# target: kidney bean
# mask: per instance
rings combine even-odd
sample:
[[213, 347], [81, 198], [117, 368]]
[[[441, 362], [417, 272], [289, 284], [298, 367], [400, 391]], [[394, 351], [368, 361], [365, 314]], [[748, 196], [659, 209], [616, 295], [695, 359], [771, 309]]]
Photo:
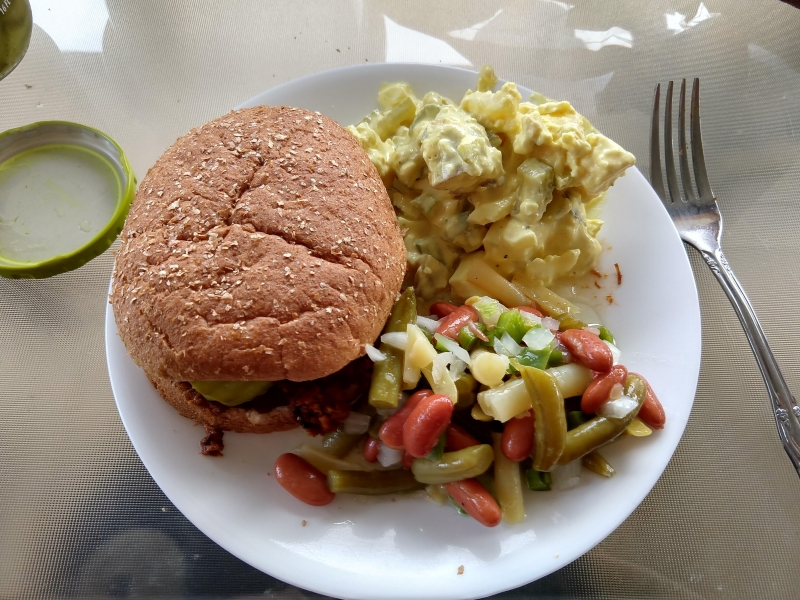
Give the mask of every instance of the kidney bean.
[[329, 490], [326, 476], [316, 468], [300, 457], [291, 453], [285, 453], [278, 457], [274, 466], [276, 480], [283, 488], [300, 501], [313, 506], [320, 506], [328, 504], [335, 498], [335, 494]]
[[447, 434], [445, 444], [445, 452], [451, 452], [461, 450], [468, 447], [479, 445], [479, 442], [463, 428], [455, 424], [451, 423], [447, 429]]
[[439, 393], [428, 396], [418, 403], [406, 420], [403, 426], [403, 444], [406, 451], [416, 458], [421, 458], [430, 453], [436, 445], [441, 435], [450, 423], [454, 408], [452, 400], [446, 396]]
[[480, 316], [477, 310], [471, 306], [463, 305], [456, 310], [445, 317], [439, 323], [436, 332], [446, 337], [456, 340], [461, 329], [471, 323], [479, 321]]
[[594, 371], [605, 373], [611, 370], [613, 363], [613, 357], [610, 349], [598, 336], [588, 331], [577, 329], [571, 329], [560, 333], [560, 343], [564, 345], [570, 353], [574, 361], [579, 363]]
[[457, 310], [457, 306], [451, 303], [447, 302], [436, 302], [430, 306], [429, 310], [430, 314], [435, 315], [440, 319], [442, 319]]
[[403, 452], [402, 462], [402, 466], [407, 469], [411, 469], [414, 460], [415, 460], [413, 456], [411, 455], [406, 451]]
[[366, 441], [364, 445], [363, 452], [364, 457], [368, 462], [373, 463], [378, 460], [378, 455], [380, 448], [380, 441], [368, 436]]
[[416, 392], [409, 397], [405, 404], [393, 414], [384, 422], [379, 431], [379, 436], [382, 442], [388, 447], [394, 449], [403, 449], [403, 427], [409, 415], [421, 400], [433, 394], [432, 390], [424, 389]]
[[609, 400], [610, 393], [615, 384], [624, 385], [628, 375], [627, 368], [621, 365], [614, 365], [608, 373], [595, 378], [589, 385], [584, 392], [581, 399], [581, 409], [584, 413], [591, 414], [596, 414], [600, 407]]
[[648, 382], [640, 375], [632, 373], [644, 381], [647, 387], [647, 392], [643, 403], [637, 416], [648, 426], [655, 429], [661, 429], [665, 426], [666, 415], [663, 407]]
[[445, 484], [446, 490], [459, 506], [463, 508], [467, 513], [484, 526], [493, 527], [499, 524], [502, 518], [502, 514], [499, 506], [492, 496], [477, 479], [473, 478]]
[[541, 318], [545, 315], [537, 309], [529, 306], [517, 306], [516, 309], [521, 312], [526, 312], [534, 315]]
[[534, 444], [534, 416], [527, 416], [520, 418], [512, 418], [505, 424], [501, 439], [501, 449], [504, 456], [510, 460], [519, 462], [532, 455]]

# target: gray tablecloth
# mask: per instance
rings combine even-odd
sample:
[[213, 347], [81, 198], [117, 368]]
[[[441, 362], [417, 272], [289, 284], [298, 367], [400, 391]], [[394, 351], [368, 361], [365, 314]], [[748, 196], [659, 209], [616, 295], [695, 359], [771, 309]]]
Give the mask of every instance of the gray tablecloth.
[[[792, 388], [799, 391], [800, 274], [797, 208], [800, 194], [800, 11], [780, 1], [555, 0], [479, 2], [257, 2], [180, 2], [83, 0], [71, 2], [33, 2], [36, 26], [28, 56], [0, 86], [0, 130], [42, 119], [74, 120], [96, 126], [112, 135], [126, 150], [139, 177], [177, 136], [267, 88], [303, 75], [342, 65], [420, 58], [386, 31], [388, 22], [438, 38], [471, 65], [493, 64], [499, 75], [552, 96], [570, 99], [595, 125], [642, 158], [646, 157], [653, 84], [696, 75], [702, 79], [703, 130], [710, 177], [725, 217], [724, 249], [757, 311]], [[159, 596], [308, 598], [316, 596], [281, 583], [235, 559], [203, 535], [172, 506], [145, 471], [124, 430], [114, 404], [105, 363], [103, 322], [113, 255], [109, 251], [76, 272], [40, 281], [0, 281], [0, 598]], [[703, 328], [702, 366], [696, 401], [686, 432], [669, 467], [646, 500], [618, 530], [585, 556], [556, 573], [500, 597], [633, 598], [796, 598], [800, 593], [800, 483], [779, 443], [761, 379], [735, 315], [704, 263], [689, 250], [700, 293]]]

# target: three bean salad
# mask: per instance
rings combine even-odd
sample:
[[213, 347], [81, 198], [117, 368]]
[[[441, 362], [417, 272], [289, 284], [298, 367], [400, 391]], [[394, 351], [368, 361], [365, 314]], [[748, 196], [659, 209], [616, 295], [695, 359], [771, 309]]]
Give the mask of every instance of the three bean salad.
[[582, 467], [605, 478], [616, 472], [597, 450], [623, 435], [646, 436], [663, 427], [667, 416], [647, 380], [623, 366], [612, 334], [603, 325], [582, 323], [571, 313], [553, 315], [543, 307], [522, 306], [508, 307], [488, 296], [472, 296], [461, 305], [438, 301], [429, 307], [430, 316], [418, 316], [414, 287], [407, 287], [395, 303], [378, 348], [366, 348], [374, 366], [369, 396], [360, 401], [340, 428], [323, 438], [321, 447], [305, 445], [276, 459], [275, 478], [289, 493], [307, 504], [318, 506], [332, 502], [337, 494], [385, 495], [424, 490], [435, 502], [448, 503], [488, 527], [524, 519], [524, 489], [540, 492], [577, 486]]

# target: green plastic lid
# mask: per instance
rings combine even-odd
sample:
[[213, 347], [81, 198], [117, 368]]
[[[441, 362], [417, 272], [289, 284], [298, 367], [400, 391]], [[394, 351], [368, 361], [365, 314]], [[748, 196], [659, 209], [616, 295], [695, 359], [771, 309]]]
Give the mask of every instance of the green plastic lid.
[[110, 247], [122, 228], [135, 192], [136, 180], [125, 154], [115, 141], [98, 130], [79, 124], [52, 121], [36, 123], [4, 132], [0, 136], [0, 275], [11, 278], [44, 278], [78, 268]]

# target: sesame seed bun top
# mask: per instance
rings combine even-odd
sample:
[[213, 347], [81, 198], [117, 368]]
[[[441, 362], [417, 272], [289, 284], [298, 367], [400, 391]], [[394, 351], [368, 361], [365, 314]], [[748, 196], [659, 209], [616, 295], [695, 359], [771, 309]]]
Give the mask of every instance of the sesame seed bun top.
[[186, 134], [164, 153], [143, 178], [123, 231], [116, 261], [111, 301], [121, 338], [133, 359], [152, 375], [180, 381], [207, 380], [312, 380], [334, 372], [364, 353], [364, 345], [377, 339], [402, 283], [406, 262], [405, 248], [388, 195], [375, 168], [350, 133], [321, 114], [293, 108], [260, 106], [230, 113]]

